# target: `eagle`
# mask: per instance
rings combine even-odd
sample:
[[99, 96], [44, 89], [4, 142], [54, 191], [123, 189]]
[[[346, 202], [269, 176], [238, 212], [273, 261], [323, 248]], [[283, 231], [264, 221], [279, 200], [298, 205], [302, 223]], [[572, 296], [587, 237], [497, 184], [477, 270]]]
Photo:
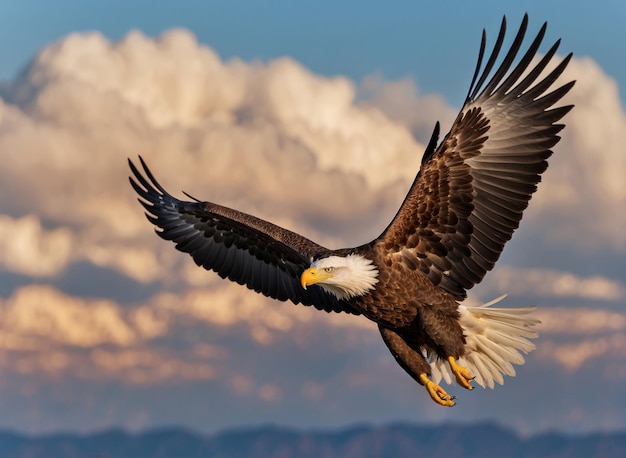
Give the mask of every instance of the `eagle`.
[[514, 364], [524, 364], [524, 355], [536, 348], [530, 339], [537, 337], [534, 307], [492, 308], [494, 301], [480, 306], [462, 305], [468, 290], [481, 281], [496, 263], [504, 247], [516, 229], [544, 171], [564, 125], [558, 123], [573, 105], [554, 106], [574, 86], [574, 80], [552, 90], [552, 85], [563, 72], [572, 57], [554, 58], [561, 40], [556, 41], [543, 56], [537, 54], [548, 26], [545, 22], [522, 56], [518, 58], [529, 22], [526, 14], [507, 52], [500, 58], [507, 26], [504, 16], [495, 44], [483, 67], [487, 33], [483, 30], [478, 59], [464, 104], [445, 138], [438, 144], [440, 129], [438, 121], [422, 158], [420, 169], [396, 215], [377, 238], [360, 246], [333, 250], [324, 247], [299, 234], [240, 211], [186, 195], [189, 200], [179, 200], [167, 192], [156, 179], [140, 155], [141, 172], [129, 158], [130, 181], [159, 237], [174, 242], [178, 250], [190, 254], [197, 265], [271, 298], [317, 308], [324, 311], [362, 315], [376, 323], [383, 340], [398, 364], [441, 406], [453, 406], [456, 400], [439, 385], [442, 379], [471, 391], [473, 382], [485, 388], [504, 383], [504, 375], [515, 376]]

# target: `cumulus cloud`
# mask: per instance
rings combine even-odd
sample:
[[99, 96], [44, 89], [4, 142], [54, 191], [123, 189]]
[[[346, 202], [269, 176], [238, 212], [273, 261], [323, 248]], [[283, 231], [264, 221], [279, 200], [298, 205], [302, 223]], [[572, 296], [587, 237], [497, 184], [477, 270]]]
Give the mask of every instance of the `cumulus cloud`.
[[[11, 347], [12, 342], [27, 339], [84, 347], [91, 347], [104, 343], [111, 343], [122, 346], [129, 345], [138, 339], [137, 333], [128, 325], [119, 308], [114, 302], [103, 299], [89, 300], [67, 296], [48, 286], [38, 285], [29, 285], [16, 290], [13, 295], [2, 302], [2, 314], [3, 340]], [[140, 329], [149, 331], [156, 328], [144, 324], [149, 319], [142, 315]]]
[[[418, 166], [422, 146], [415, 141], [408, 129], [388, 119], [378, 108], [355, 104], [357, 90], [351, 80], [316, 76], [288, 57], [267, 63], [222, 62], [210, 48], [198, 44], [188, 32], [177, 29], [154, 41], [136, 32], [113, 44], [97, 33], [73, 35], [41, 51], [28, 68], [5, 92], [1, 111], [0, 147], [4, 153], [0, 179], [3, 187], [0, 204], [11, 215], [34, 213], [49, 226], [73, 237], [73, 257], [114, 268], [141, 282], [159, 279], [159, 270], [171, 267], [174, 258], [153, 238], [146, 237], [147, 227], [127, 182], [126, 157], [142, 153], [162, 180], [174, 191], [184, 186], [191, 193], [243, 208], [333, 245], [364, 242], [384, 227]], [[58, 262], [46, 266], [47, 275], [60, 271], [66, 263]], [[358, 223], [377, 221], [382, 214], [378, 228]], [[32, 265], [37, 253], [24, 253]], [[4, 262], [10, 270], [19, 268]]]
[[[134, 307], [126, 308], [106, 299], [88, 299], [67, 295], [50, 286], [34, 284], [17, 288], [10, 297], [0, 300], [0, 352], [5, 358], [0, 363], [9, 372], [13, 364], [19, 373], [34, 373], [38, 368], [45, 372], [67, 371], [83, 378], [104, 377], [122, 381], [129, 377], [132, 383], [153, 384], [178, 378], [180, 380], [211, 379], [217, 375], [226, 378], [229, 370], [216, 375], [216, 369], [206, 360], [223, 359], [228, 355], [228, 350], [212, 342], [210, 336], [196, 342], [186, 351], [176, 354], [174, 350], [155, 345], [155, 339], [174, 336], [191, 319], [198, 325], [214, 329], [223, 328], [241, 337], [245, 336], [260, 348], [272, 346], [275, 341], [293, 333], [297, 342], [302, 336], [312, 337], [314, 328], [348, 328], [372, 334], [377, 341], [377, 330], [370, 322], [346, 315], [328, 314], [288, 304], [268, 304], [268, 300], [249, 291], [244, 301], [237, 286], [224, 283], [221, 288], [212, 289], [200, 288], [193, 289], [184, 294], [161, 293]], [[260, 397], [275, 399], [269, 389]], [[348, 331], [340, 339], [349, 338], [352, 334]], [[343, 342], [344, 347], [353, 347], [349, 342]]]
[[[601, 248], [626, 250], [626, 234], [622, 229], [626, 224], [626, 189], [623, 178], [626, 174], [626, 158], [622, 146], [626, 140], [626, 115], [615, 79], [606, 74], [598, 64], [588, 57], [574, 57], [557, 85], [576, 79], [576, 85], [564, 99], [564, 103], [576, 106], [562, 121], [567, 126], [562, 132], [562, 141], [554, 148], [555, 154], [549, 161], [550, 166], [524, 217], [523, 227], [527, 235], [535, 235], [548, 241], [580, 251]], [[442, 120], [442, 133], [446, 132], [459, 109], [449, 107], [438, 95], [420, 96], [412, 80], [385, 81], [377, 74], [364, 79], [361, 87], [366, 103], [381, 109], [392, 119], [408, 127], [423, 141], [428, 141], [435, 120]]]
[[622, 230], [626, 225], [626, 188], [623, 177], [626, 173], [626, 156], [622, 146], [626, 141], [626, 114], [621, 103], [616, 81], [605, 73], [592, 59], [584, 57], [572, 59], [561, 81], [576, 79], [577, 83], [564, 100], [576, 106], [564, 119], [566, 126], [560, 143], [557, 147], [536, 197], [532, 202], [525, 218], [541, 236], [553, 242], [569, 246], [574, 250], [605, 248], [616, 249], [623, 253], [626, 248], [626, 233]]
[[574, 335], [590, 335], [617, 332], [626, 330], [626, 316], [624, 313], [616, 312], [599, 308], [577, 308], [556, 307], [552, 308], [545, 308], [539, 309], [536, 313], [537, 317], [541, 320], [541, 332], [553, 335], [555, 334]]
[[216, 377], [215, 368], [211, 363], [193, 358], [189, 361], [181, 360], [178, 355], [171, 355], [167, 351], [152, 349], [140, 349], [112, 350], [96, 349], [91, 353], [90, 361], [82, 361], [77, 372], [86, 378], [102, 378], [111, 379], [119, 382], [145, 386], [174, 381], [187, 381], [210, 380]]
[[566, 297], [610, 301], [623, 300], [626, 296], [626, 287], [620, 282], [599, 276], [584, 278], [568, 272], [564, 272], [551, 269], [535, 268], [517, 268], [503, 264], [489, 274], [489, 286], [499, 293], [505, 293], [513, 295], [518, 295], [530, 294], [535, 296], [554, 297]]
[[[52, 275], [66, 267], [70, 255], [63, 240], [73, 240], [71, 258], [113, 268], [140, 282], [165, 280], [163, 272], [176, 272], [180, 258], [156, 238], [147, 236], [148, 229], [127, 183], [125, 158], [142, 152], [158, 176], [173, 192], [183, 187], [190, 192], [265, 217], [333, 247], [361, 243], [377, 235], [393, 215], [419, 165], [423, 145], [416, 142], [411, 132], [427, 140], [435, 120], [442, 120], [444, 132], [457, 111], [436, 95], [420, 95], [410, 79], [386, 82], [377, 76], [367, 77], [359, 87], [346, 78], [316, 76], [288, 57], [269, 62], [221, 61], [212, 49], [199, 43], [185, 30], [173, 30], [154, 40], [134, 31], [115, 44], [98, 34], [74, 34], [40, 52], [27, 70], [5, 90], [1, 111], [0, 146], [5, 155], [0, 176], [3, 188], [0, 203], [13, 218], [31, 213], [46, 224], [46, 231], [6, 225], [5, 232], [29, 234], [31, 250], [20, 255], [20, 265], [4, 260], [6, 268], [19, 272]], [[626, 166], [620, 148], [624, 117], [614, 83], [590, 59], [574, 59], [567, 76], [579, 80], [568, 101], [578, 106], [566, 119], [568, 127], [537, 198], [533, 202], [525, 226], [567, 243], [623, 245], [620, 218], [624, 197], [620, 179]], [[55, 250], [41, 251], [53, 233]], [[571, 219], [585, 208], [585, 218]]]
[[[624, 334], [626, 327], [626, 314], [600, 308], [584, 307], [580, 308], [555, 307], [553, 308], [540, 308], [536, 313], [537, 318], [541, 320], [540, 330], [541, 336], [537, 351], [537, 358], [541, 361], [560, 366], [570, 373], [582, 370], [590, 364], [605, 368], [599, 377], [615, 379], [615, 369], [626, 368], [626, 338]], [[618, 378], [626, 378], [625, 372]]]
[[[555, 362], [563, 367], [570, 372], [574, 372], [578, 370], [587, 362], [598, 362], [604, 359], [611, 361], [610, 367], [620, 366], [624, 366], [624, 353], [626, 349], [626, 336], [622, 333], [617, 333], [609, 336], [590, 338], [572, 343], [563, 344], [550, 341], [544, 342], [538, 353], [538, 357], [548, 362]], [[601, 375], [606, 377], [610, 372]]]
[[[9, 297], [0, 302], [1, 319], [0, 324], [0, 365], [5, 373], [14, 370], [22, 374], [67, 372], [84, 379], [104, 378], [132, 384], [153, 385], [175, 380], [209, 380], [217, 378], [232, 386], [235, 394], [248, 395], [255, 393], [262, 399], [273, 402], [281, 398], [279, 389], [261, 387], [252, 382], [253, 373], [243, 373], [237, 362], [229, 363], [229, 350], [207, 332], [200, 341], [193, 335], [184, 337], [189, 318], [203, 329], [219, 329], [255, 344], [259, 353], [269, 352], [266, 358], [287, 339], [307, 355], [307, 349], [340, 348], [348, 352], [356, 351], [364, 340], [380, 343], [376, 327], [369, 321], [352, 316], [322, 313], [290, 304], [276, 304], [251, 292], [242, 300], [237, 286], [225, 283], [221, 288], [195, 288], [184, 294], [160, 293], [135, 307], [125, 308], [108, 300], [80, 298], [66, 295], [49, 286], [31, 285], [19, 288]], [[538, 353], [540, 359], [554, 362], [574, 372], [589, 359], [603, 357], [619, 357], [626, 348], [622, 335], [626, 327], [626, 316], [622, 313], [596, 308], [556, 308], [539, 308], [535, 315], [541, 320], [540, 329], [542, 340]], [[301, 387], [301, 393], [310, 399], [319, 398], [325, 390], [316, 382], [308, 381]], [[174, 338], [181, 333], [186, 349], [181, 352], [157, 343], [158, 339]], [[370, 383], [370, 375], [360, 373], [351, 375], [346, 383], [359, 385]], [[323, 344], [317, 335], [323, 328], [334, 337]], [[559, 343], [559, 336], [570, 337]]]
[[[239, 155], [258, 158], [257, 166], [265, 162], [262, 154], [271, 154], [277, 160], [281, 151], [263, 151], [264, 142], [273, 147], [271, 134], [284, 136], [294, 140], [315, 156], [316, 166], [327, 170], [338, 169], [346, 173], [357, 173], [378, 187], [388, 185], [404, 174], [409, 177], [414, 173], [402, 171], [405, 159], [420, 150], [406, 129], [388, 121], [379, 111], [355, 106], [356, 89], [352, 82], [342, 77], [328, 78], [314, 75], [295, 61], [285, 57], [266, 64], [247, 64], [237, 60], [222, 62], [210, 48], [198, 44], [192, 35], [182, 29], [166, 33], [156, 41], [135, 32], [128, 35], [120, 43], [112, 44], [99, 34], [73, 35], [41, 52], [28, 71], [15, 85], [12, 100], [39, 117], [65, 121], [69, 124], [90, 124], [100, 120], [109, 127], [130, 122], [139, 127], [158, 129], [181, 127], [187, 129], [198, 128], [211, 134], [207, 139], [201, 131], [199, 141], [216, 141], [203, 164], [207, 165], [233, 155], [232, 145], [220, 145], [228, 139], [213, 139], [216, 131], [241, 126], [262, 136], [239, 151]], [[169, 153], [171, 165], [178, 163], [180, 154], [197, 152], [186, 145]], [[128, 108], [117, 115], [130, 118], [115, 119], [111, 114], [123, 107]], [[197, 156], [185, 159], [184, 166], [203, 158]], [[375, 168], [390, 161], [392, 167]], [[85, 154], [86, 163], [93, 164], [89, 154]], [[303, 154], [289, 151], [290, 155]]]
[[[417, 170], [435, 120], [441, 120], [444, 134], [457, 111], [437, 95], [422, 95], [409, 79], [388, 82], [375, 75], [356, 85], [347, 78], [317, 76], [289, 57], [267, 62], [222, 61], [212, 49], [198, 43], [190, 33], [178, 29], [153, 40], [136, 31], [115, 43], [98, 34], [74, 34], [41, 51], [15, 82], [4, 87], [0, 104], [0, 190], [0, 269], [29, 278], [32, 284], [14, 286], [0, 302], [0, 387], [17, 374], [24, 397], [49, 380], [120, 381], [140, 387], [199, 381], [222, 384], [229, 394], [279, 405], [300, 396], [314, 403], [334, 395], [330, 386], [345, 385], [360, 394], [387, 382], [389, 370], [399, 370], [382, 345], [375, 327], [362, 317], [330, 315], [291, 304], [277, 304], [194, 266], [192, 260], [155, 236], [127, 181], [126, 158], [142, 154], [164, 186], [176, 194], [181, 187], [192, 194], [249, 212], [306, 235], [331, 248], [365, 242], [378, 234], [393, 216]], [[559, 243], [573, 252], [596, 247], [622, 252], [626, 246], [623, 178], [626, 164], [621, 148], [626, 130], [615, 83], [590, 59], [573, 59], [568, 76], [579, 80], [568, 101], [578, 106], [565, 120], [568, 127], [525, 219], [525, 233]], [[545, 339], [537, 352], [545, 360], [577, 371], [586, 361], [623, 353], [623, 314], [590, 308], [572, 312], [540, 309]], [[519, 269], [500, 266], [489, 276], [500, 291], [523, 296], [530, 289], [541, 296], [610, 302], [624, 301], [625, 285], [600, 272], [595, 278], [541, 268]], [[118, 305], [114, 288], [102, 297], [77, 297], [56, 287], [54, 282], [84, 262], [113, 271], [137, 283], [156, 285], [145, 302]], [[282, 363], [295, 381], [279, 378], [267, 355]], [[561, 339], [582, 334], [584, 341], [564, 343]], [[313, 366], [320, 375], [314, 380], [306, 374]], [[306, 355], [306, 364], [292, 354], [297, 351]]]
[[37, 216], [32, 214], [16, 219], [0, 214], [0, 264], [7, 270], [31, 276], [47, 276], [55, 273], [64, 268], [70, 260], [71, 256], [72, 235], [68, 229], [64, 228], [48, 231], [43, 228]]
[[437, 94], [420, 94], [414, 80], [407, 78], [394, 81], [386, 81], [381, 75], [376, 74], [365, 77], [359, 86], [360, 104], [377, 108], [391, 119], [409, 128], [413, 133], [415, 137], [427, 143], [432, 133], [436, 121], [440, 122], [443, 130], [453, 122], [458, 113], [460, 107], [454, 108], [448, 105], [444, 97]]

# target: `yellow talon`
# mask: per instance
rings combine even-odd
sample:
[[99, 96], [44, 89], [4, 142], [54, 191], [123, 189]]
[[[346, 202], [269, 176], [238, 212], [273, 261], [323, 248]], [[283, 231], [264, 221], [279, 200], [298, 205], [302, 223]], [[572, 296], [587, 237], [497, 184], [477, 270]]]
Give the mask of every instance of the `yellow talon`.
[[455, 358], [449, 355], [448, 360], [451, 369], [455, 376], [458, 383], [463, 387], [469, 390], [473, 389], [469, 382], [475, 378], [470, 374], [468, 369], [456, 363]]
[[432, 399], [438, 404], [451, 407], [455, 405], [455, 402], [453, 401], [454, 397], [448, 395], [446, 391], [442, 387], [430, 380], [426, 374], [422, 373], [419, 378], [422, 383], [423, 383]]

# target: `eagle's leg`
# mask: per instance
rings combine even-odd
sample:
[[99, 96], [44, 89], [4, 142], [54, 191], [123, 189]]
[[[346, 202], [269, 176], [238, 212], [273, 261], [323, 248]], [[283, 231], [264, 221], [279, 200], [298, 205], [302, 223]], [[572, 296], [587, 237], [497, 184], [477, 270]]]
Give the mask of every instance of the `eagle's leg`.
[[453, 401], [454, 397], [447, 394], [447, 392], [439, 385], [435, 383], [429, 379], [427, 373], [422, 373], [419, 377], [420, 383], [424, 385], [432, 399], [437, 403], [444, 406], [454, 406], [455, 402]]
[[463, 387], [471, 391], [474, 388], [470, 385], [470, 381], [474, 379], [467, 368], [458, 364], [453, 356], [449, 356], [448, 361], [450, 368], [454, 374], [458, 383]]
[[[470, 373], [468, 369], [460, 365], [456, 361], [456, 357], [463, 355], [465, 344], [464, 332], [459, 322], [458, 305], [454, 303], [441, 305], [440, 307], [422, 307], [419, 311], [417, 326], [421, 325], [428, 336], [433, 337], [433, 348], [438, 356], [442, 357], [446, 356], [451, 370], [454, 375], [459, 385], [469, 390], [473, 389], [469, 382], [474, 378]], [[447, 331], [442, 333], [442, 329]]]
[[450, 396], [443, 388], [429, 379], [430, 371], [430, 366], [420, 352], [411, 348], [399, 334], [389, 329], [383, 327], [379, 325], [379, 330], [383, 340], [398, 363], [411, 377], [426, 388], [433, 401], [440, 405], [447, 406], [455, 406], [454, 397]]

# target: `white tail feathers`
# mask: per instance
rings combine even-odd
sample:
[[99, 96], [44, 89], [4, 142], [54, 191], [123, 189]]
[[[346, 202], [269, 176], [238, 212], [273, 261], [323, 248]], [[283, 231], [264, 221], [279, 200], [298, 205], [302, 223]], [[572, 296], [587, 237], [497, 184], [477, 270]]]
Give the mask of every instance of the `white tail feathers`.
[[[541, 322], [529, 315], [537, 307], [509, 308], [490, 308], [491, 305], [506, 297], [502, 296], [482, 306], [473, 307], [459, 306], [460, 322], [466, 338], [465, 355], [458, 359], [459, 364], [466, 367], [477, 383], [483, 387], [494, 388], [494, 382], [504, 383], [503, 375], [515, 376], [515, 370], [512, 364], [522, 365], [525, 361], [522, 353], [526, 354], [535, 349], [535, 345], [528, 339], [536, 338], [539, 334], [532, 328]], [[445, 361], [438, 359], [435, 354], [430, 354], [430, 362], [433, 380], [437, 383], [443, 378], [448, 384], [452, 383], [454, 377]]]

